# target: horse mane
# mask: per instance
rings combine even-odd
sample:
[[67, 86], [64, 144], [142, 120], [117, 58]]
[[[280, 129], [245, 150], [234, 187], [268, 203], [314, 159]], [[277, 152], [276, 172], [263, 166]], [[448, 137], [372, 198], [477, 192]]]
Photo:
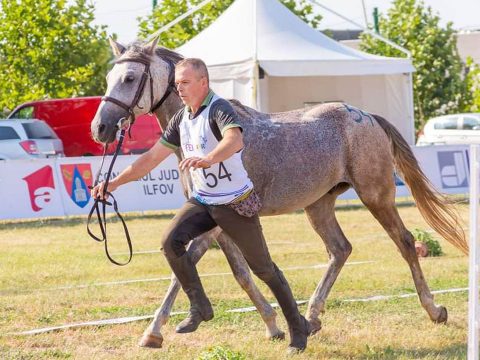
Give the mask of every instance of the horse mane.
[[[132, 59], [137, 59], [143, 61], [151, 61], [151, 55], [146, 51], [145, 46], [146, 44], [142, 42], [137, 40], [129, 44], [124, 54], [128, 54], [128, 57]], [[184, 58], [183, 56], [171, 50], [160, 46], [155, 49], [155, 55], [159, 57], [163, 60], [168, 62], [174, 65]]]

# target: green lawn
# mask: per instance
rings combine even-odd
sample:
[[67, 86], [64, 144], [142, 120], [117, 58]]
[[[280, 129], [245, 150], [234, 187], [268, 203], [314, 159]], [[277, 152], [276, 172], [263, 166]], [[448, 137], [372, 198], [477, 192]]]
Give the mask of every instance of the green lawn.
[[[214, 320], [203, 324], [194, 334], [176, 334], [173, 329], [183, 316], [174, 316], [163, 330], [164, 348], [155, 350], [139, 348], [137, 344], [149, 320], [120, 325], [71, 329], [37, 335], [15, 336], [10, 333], [64, 324], [128, 316], [152, 314], [161, 302], [169, 281], [148, 281], [119, 285], [94, 285], [100, 283], [136, 279], [152, 279], [170, 276], [169, 268], [161, 253], [138, 254], [127, 267], [118, 267], [109, 263], [103, 252], [103, 246], [87, 237], [84, 218], [70, 218], [32, 221], [0, 222], [0, 327], [0, 359], [46, 359], [57, 358], [92, 359], [192, 359], [229, 351], [246, 359], [280, 359], [285, 357], [287, 342], [270, 342], [264, 338], [264, 326], [258, 313], [227, 313], [228, 309], [253, 305], [231, 275], [206, 277], [202, 280], [216, 312]], [[415, 292], [409, 269], [392, 242], [366, 209], [339, 209], [336, 216], [354, 248], [349, 261], [373, 261], [365, 264], [345, 266], [332, 291], [322, 320], [323, 330], [309, 339], [308, 350], [297, 359], [462, 359], [466, 357], [467, 326], [467, 291], [435, 295], [436, 303], [445, 305], [450, 313], [447, 325], [434, 325], [415, 297], [365, 302], [348, 302], [344, 300], [381, 295], [397, 295]], [[272, 256], [280, 268], [325, 263], [328, 258], [322, 242], [310, 227], [304, 213], [298, 213], [261, 219]], [[445, 254], [441, 257], [420, 260], [431, 290], [468, 287], [468, 258], [439, 238]], [[159, 250], [161, 233], [173, 215], [164, 211], [145, 215], [131, 214], [126, 218], [136, 251]], [[285, 270], [297, 300], [306, 300], [312, 294], [325, 269]], [[229, 268], [222, 251], [211, 248], [198, 265], [200, 274], [228, 272]], [[398, 209], [408, 228], [429, 229], [414, 206]], [[111, 228], [113, 253], [124, 253], [126, 249], [118, 223]], [[180, 293], [173, 311], [186, 310], [188, 306], [185, 294]], [[264, 285], [257, 282], [269, 301], [275, 301]], [[468, 220], [468, 206], [461, 206], [460, 211], [464, 220]], [[286, 331], [285, 321], [279, 315], [280, 327]], [[79, 289], [78, 285], [91, 285]]]

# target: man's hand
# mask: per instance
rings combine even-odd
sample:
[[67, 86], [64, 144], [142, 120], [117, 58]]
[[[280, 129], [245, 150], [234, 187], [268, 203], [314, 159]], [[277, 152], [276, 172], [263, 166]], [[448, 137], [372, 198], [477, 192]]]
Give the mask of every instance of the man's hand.
[[185, 159], [180, 162], [179, 167], [182, 171], [191, 168], [189, 167], [198, 168], [208, 168], [212, 165], [213, 165], [212, 161], [206, 158], [196, 157], [192, 157]]
[[[98, 184], [94, 187], [91, 190], [91, 194], [92, 198], [97, 199], [97, 198], [101, 200], [107, 200], [108, 198], [108, 194], [105, 194], [105, 198], [103, 195], [104, 187], [105, 187], [105, 183], [103, 180], [102, 182]], [[108, 184], [108, 189], [106, 189], [110, 192], [112, 192], [118, 188], [118, 184], [117, 186], [113, 180]]]

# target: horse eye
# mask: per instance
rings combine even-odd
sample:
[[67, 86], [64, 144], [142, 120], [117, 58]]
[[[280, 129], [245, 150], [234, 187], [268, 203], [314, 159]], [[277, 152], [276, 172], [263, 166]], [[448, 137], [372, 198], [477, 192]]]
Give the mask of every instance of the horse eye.
[[130, 83], [128, 82], [133, 82], [134, 80], [134, 76], [132, 75], [127, 75], [125, 78], [125, 82]]

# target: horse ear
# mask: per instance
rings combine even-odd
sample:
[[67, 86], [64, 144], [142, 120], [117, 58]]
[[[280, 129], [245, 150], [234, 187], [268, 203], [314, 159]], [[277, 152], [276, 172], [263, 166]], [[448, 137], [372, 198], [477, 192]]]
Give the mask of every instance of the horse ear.
[[149, 54], [153, 54], [158, 43], [159, 39], [159, 35], [152, 40], [152, 41], [147, 44], [146, 45], [147, 50]]
[[114, 38], [109, 37], [109, 42], [112, 49], [113, 53], [115, 57], [118, 57], [125, 52], [126, 48], [122, 45], [114, 40], [112, 39]]

